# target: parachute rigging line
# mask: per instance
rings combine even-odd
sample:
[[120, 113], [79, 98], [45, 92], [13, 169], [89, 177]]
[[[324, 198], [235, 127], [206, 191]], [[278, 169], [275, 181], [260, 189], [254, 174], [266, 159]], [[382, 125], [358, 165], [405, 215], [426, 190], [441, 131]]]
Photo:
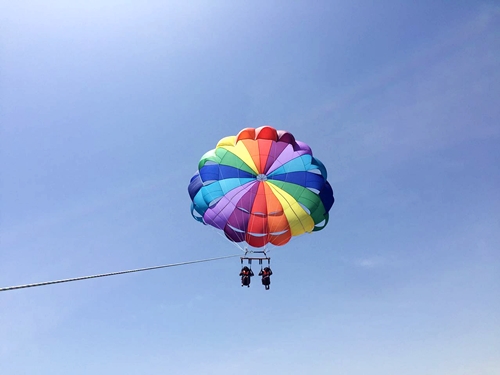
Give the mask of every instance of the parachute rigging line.
[[237, 255], [232, 255], [213, 258], [176, 263], [156, 266], [115, 272], [86, 276], [65, 279], [43, 282], [13, 286], [0, 288], [0, 292], [19, 289], [48, 285], [83, 280], [104, 277], [132, 273], [164, 268], [172, 267], [191, 264], [198, 263], [206, 262], [241, 256], [241, 254], [235, 254]]
[[[228, 239], [219, 231], [218, 231], [214, 228], [210, 226], [210, 229], [216, 233], [223, 238]], [[240, 250], [243, 252], [245, 252], [245, 249], [242, 247], [238, 245], [238, 243], [231, 241], [229, 242], [231, 243], [235, 246]]]

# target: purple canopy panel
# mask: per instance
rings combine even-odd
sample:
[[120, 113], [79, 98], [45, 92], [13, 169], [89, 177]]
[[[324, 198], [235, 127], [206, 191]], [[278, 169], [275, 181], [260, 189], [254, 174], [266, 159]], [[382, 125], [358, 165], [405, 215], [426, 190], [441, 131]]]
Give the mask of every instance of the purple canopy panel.
[[312, 151], [310, 147], [305, 143], [301, 141], [296, 141], [297, 148], [295, 148], [296, 151], [301, 150], [306, 151], [306, 153], [312, 156]]
[[275, 161], [280, 155], [286, 147], [291, 145], [289, 143], [281, 142], [273, 142], [269, 152], [265, 167], [264, 172], [266, 175], [268, 173], [270, 168]]
[[228, 219], [233, 211], [235, 210], [236, 206], [233, 202], [238, 201], [255, 185], [256, 181], [251, 181], [230, 191], [220, 199], [215, 206], [208, 209], [205, 213], [203, 219], [205, 223], [213, 226], [222, 230], [225, 228]]
[[224, 229], [226, 236], [230, 239], [235, 242], [240, 242], [245, 240], [246, 232], [245, 232], [250, 215], [249, 213], [241, 210], [237, 207], [231, 214]]
[[302, 155], [309, 154], [311, 149], [307, 149], [295, 151], [292, 145], [288, 144], [286, 148], [280, 153], [278, 157], [267, 170], [267, 174], [271, 173], [275, 170], [291, 160], [298, 157]]

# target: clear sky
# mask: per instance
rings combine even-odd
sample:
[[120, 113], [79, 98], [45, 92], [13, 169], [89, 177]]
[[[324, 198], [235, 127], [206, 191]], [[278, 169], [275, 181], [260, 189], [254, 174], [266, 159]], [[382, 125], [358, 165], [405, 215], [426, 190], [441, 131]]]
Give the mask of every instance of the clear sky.
[[271, 253], [274, 273], [270, 292], [254, 281], [251, 288], [240, 288], [238, 258], [125, 275], [0, 293], [0, 374], [113, 374], [252, 374], [263, 371], [275, 374], [418, 375], [499, 375], [500, 369], [500, 7], [496, 1], [134, 1], [0, 1], [0, 158], [1, 198], [0, 287], [236, 254], [240, 251], [214, 231], [192, 219], [187, 186], [201, 156], [225, 136], [237, 134], [242, 128], [269, 125], [292, 132], [296, 138], [309, 144], [328, 169], [336, 200], [327, 229], [297, 238]]

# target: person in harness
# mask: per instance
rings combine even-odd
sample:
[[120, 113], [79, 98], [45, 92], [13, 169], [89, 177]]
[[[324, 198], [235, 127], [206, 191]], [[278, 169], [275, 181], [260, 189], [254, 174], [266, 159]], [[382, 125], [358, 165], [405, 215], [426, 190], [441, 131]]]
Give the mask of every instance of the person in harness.
[[269, 290], [270, 286], [270, 276], [272, 275], [272, 271], [269, 266], [264, 268], [265, 269], [261, 269], [260, 273], [259, 271], [259, 276], [262, 276], [262, 283], [265, 287], [266, 290]]
[[251, 278], [254, 275], [253, 271], [249, 268], [250, 267], [244, 266], [241, 271], [239, 275], [240, 277], [241, 275], [241, 280], [242, 286], [246, 286], [248, 287], [250, 286]]

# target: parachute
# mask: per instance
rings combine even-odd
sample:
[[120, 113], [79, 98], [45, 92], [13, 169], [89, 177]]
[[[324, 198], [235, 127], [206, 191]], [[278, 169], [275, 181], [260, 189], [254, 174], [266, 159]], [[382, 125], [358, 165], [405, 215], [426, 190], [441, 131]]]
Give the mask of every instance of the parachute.
[[281, 246], [287, 243], [293, 237], [323, 229], [328, 224], [329, 212], [334, 202], [333, 191], [327, 179], [327, 172], [325, 167], [317, 158], [313, 157], [311, 148], [303, 142], [297, 141], [291, 133], [268, 126], [264, 126], [257, 128], [246, 128], [240, 131], [238, 135], [226, 137], [220, 140], [214, 149], [204, 154], [199, 162], [198, 169], [190, 181], [188, 190], [191, 200], [191, 213], [196, 220], [221, 230], [229, 240], [237, 243], [244, 242], [255, 248], [261, 248], [269, 244]]

